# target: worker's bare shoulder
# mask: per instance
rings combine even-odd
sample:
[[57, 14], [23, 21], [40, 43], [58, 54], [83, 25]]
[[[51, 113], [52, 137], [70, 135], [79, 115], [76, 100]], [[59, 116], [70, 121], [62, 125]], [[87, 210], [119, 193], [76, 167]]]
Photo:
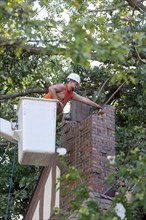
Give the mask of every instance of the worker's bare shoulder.
[[61, 91], [65, 89], [65, 87], [63, 83], [58, 83], [60, 84], [55, 84], [50, 86], [49, 89], [55, 89], [57, 91]]

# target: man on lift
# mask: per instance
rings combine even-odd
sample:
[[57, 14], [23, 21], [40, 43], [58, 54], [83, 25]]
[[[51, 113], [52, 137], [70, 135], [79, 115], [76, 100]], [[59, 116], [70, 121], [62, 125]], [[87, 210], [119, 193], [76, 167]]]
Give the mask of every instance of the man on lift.
[[63, 113], [62, 112], [64, 107], [68, 101], [72, 100], [79, 101], [86, 104], [91, 106], [94, 107], [99, 110], [103, 108], [102, 107], [89, 99], [90, 98], [84, 97], [76, 93], [75, 90], [79, 85], [80, 83], [80, 77], [79, 75], [75, 73], [72, 73], [68, 75], [67, 79], [67, 83], [66, 84], [60, 83], [62, 84], [56, 84], [49, 87], [49, 91], [48, 92], [44, 97], [44, 98], [51, 99], [55, 99], [59, 100], [59, 104], [57, 108], [57, 114]]

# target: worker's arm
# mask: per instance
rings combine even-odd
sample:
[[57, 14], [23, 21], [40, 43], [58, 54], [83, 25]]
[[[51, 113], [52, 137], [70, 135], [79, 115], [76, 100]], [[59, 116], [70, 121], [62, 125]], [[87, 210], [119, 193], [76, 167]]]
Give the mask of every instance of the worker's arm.
[[79, 101], [86, 104], [96, 108], [98, 109], [102, 109], [102, 107], [96, 103], [90, 100], [89, 98], [78, 95], [75, 91], [73, 94], [72, 100]]

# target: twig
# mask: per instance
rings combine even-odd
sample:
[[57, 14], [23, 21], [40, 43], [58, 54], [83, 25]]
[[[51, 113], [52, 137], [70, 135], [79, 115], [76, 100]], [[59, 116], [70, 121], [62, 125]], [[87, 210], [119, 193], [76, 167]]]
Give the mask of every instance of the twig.
[[136, 47], [134, 45], [134, 48], [136, 52], [138, 58], [142, 63], [146, 64], [146, 60], [145, 62], [140, 56], [138, 51]]
[[125, 83], [125, 80], [117, 89], [110, 97], [105, 103], [104, 105], [108, 104], [109, 102], [113, 97], [122, 87]]
[[109, 80], [109, 77], [103, 84], [100, 89], [96, 98], [96, 99], [95, 103], [97, 101], [100, 94], [105, 85]]
[[124, 106], [118, 106], [117, 105], [116, 110], [121, 109], [132, 107], [134, 105], [126, 105]]

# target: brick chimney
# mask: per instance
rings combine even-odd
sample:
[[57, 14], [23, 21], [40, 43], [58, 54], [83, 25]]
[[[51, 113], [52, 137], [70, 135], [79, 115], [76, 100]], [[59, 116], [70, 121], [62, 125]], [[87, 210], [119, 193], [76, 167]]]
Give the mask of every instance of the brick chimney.
[[[73, 102], [73, 108], [71, 108], [71, 115], [72, 121], [65, 123], [62, 128], [62, 146], [67, 149], [67, 154], [65, 157], [66, 162], [68, 166], [73, 166], [80, 170], [82, 174], [82, 178], [79, 184], [83, 183], [93, 189], [94, 192], [100, 194], [107, 190], [109, 186], [105, 182], [106, 177], [110, 172], [114, 170], [113, 166], [109, 165], [107, 158], [107, 156], [115, 156], [115, 112], [114, 108], [110, 106], [105, 106], [105, 115], [98, 115], [97, 112], [93, 114], [89, 115], [89, 107], [84, 105], [83, 107], [82, 103], [77, 103]], [[69, 206], [68, 202], [64, 196], [61, 196], [61, 208], [65, 210], [69, 210]], [[69, 189], [67, 193], [68, 195], [71, 193], [71, 189], [75, 187], [74, 183]], [[64, 172], [62, 169], [62, 173]]]

